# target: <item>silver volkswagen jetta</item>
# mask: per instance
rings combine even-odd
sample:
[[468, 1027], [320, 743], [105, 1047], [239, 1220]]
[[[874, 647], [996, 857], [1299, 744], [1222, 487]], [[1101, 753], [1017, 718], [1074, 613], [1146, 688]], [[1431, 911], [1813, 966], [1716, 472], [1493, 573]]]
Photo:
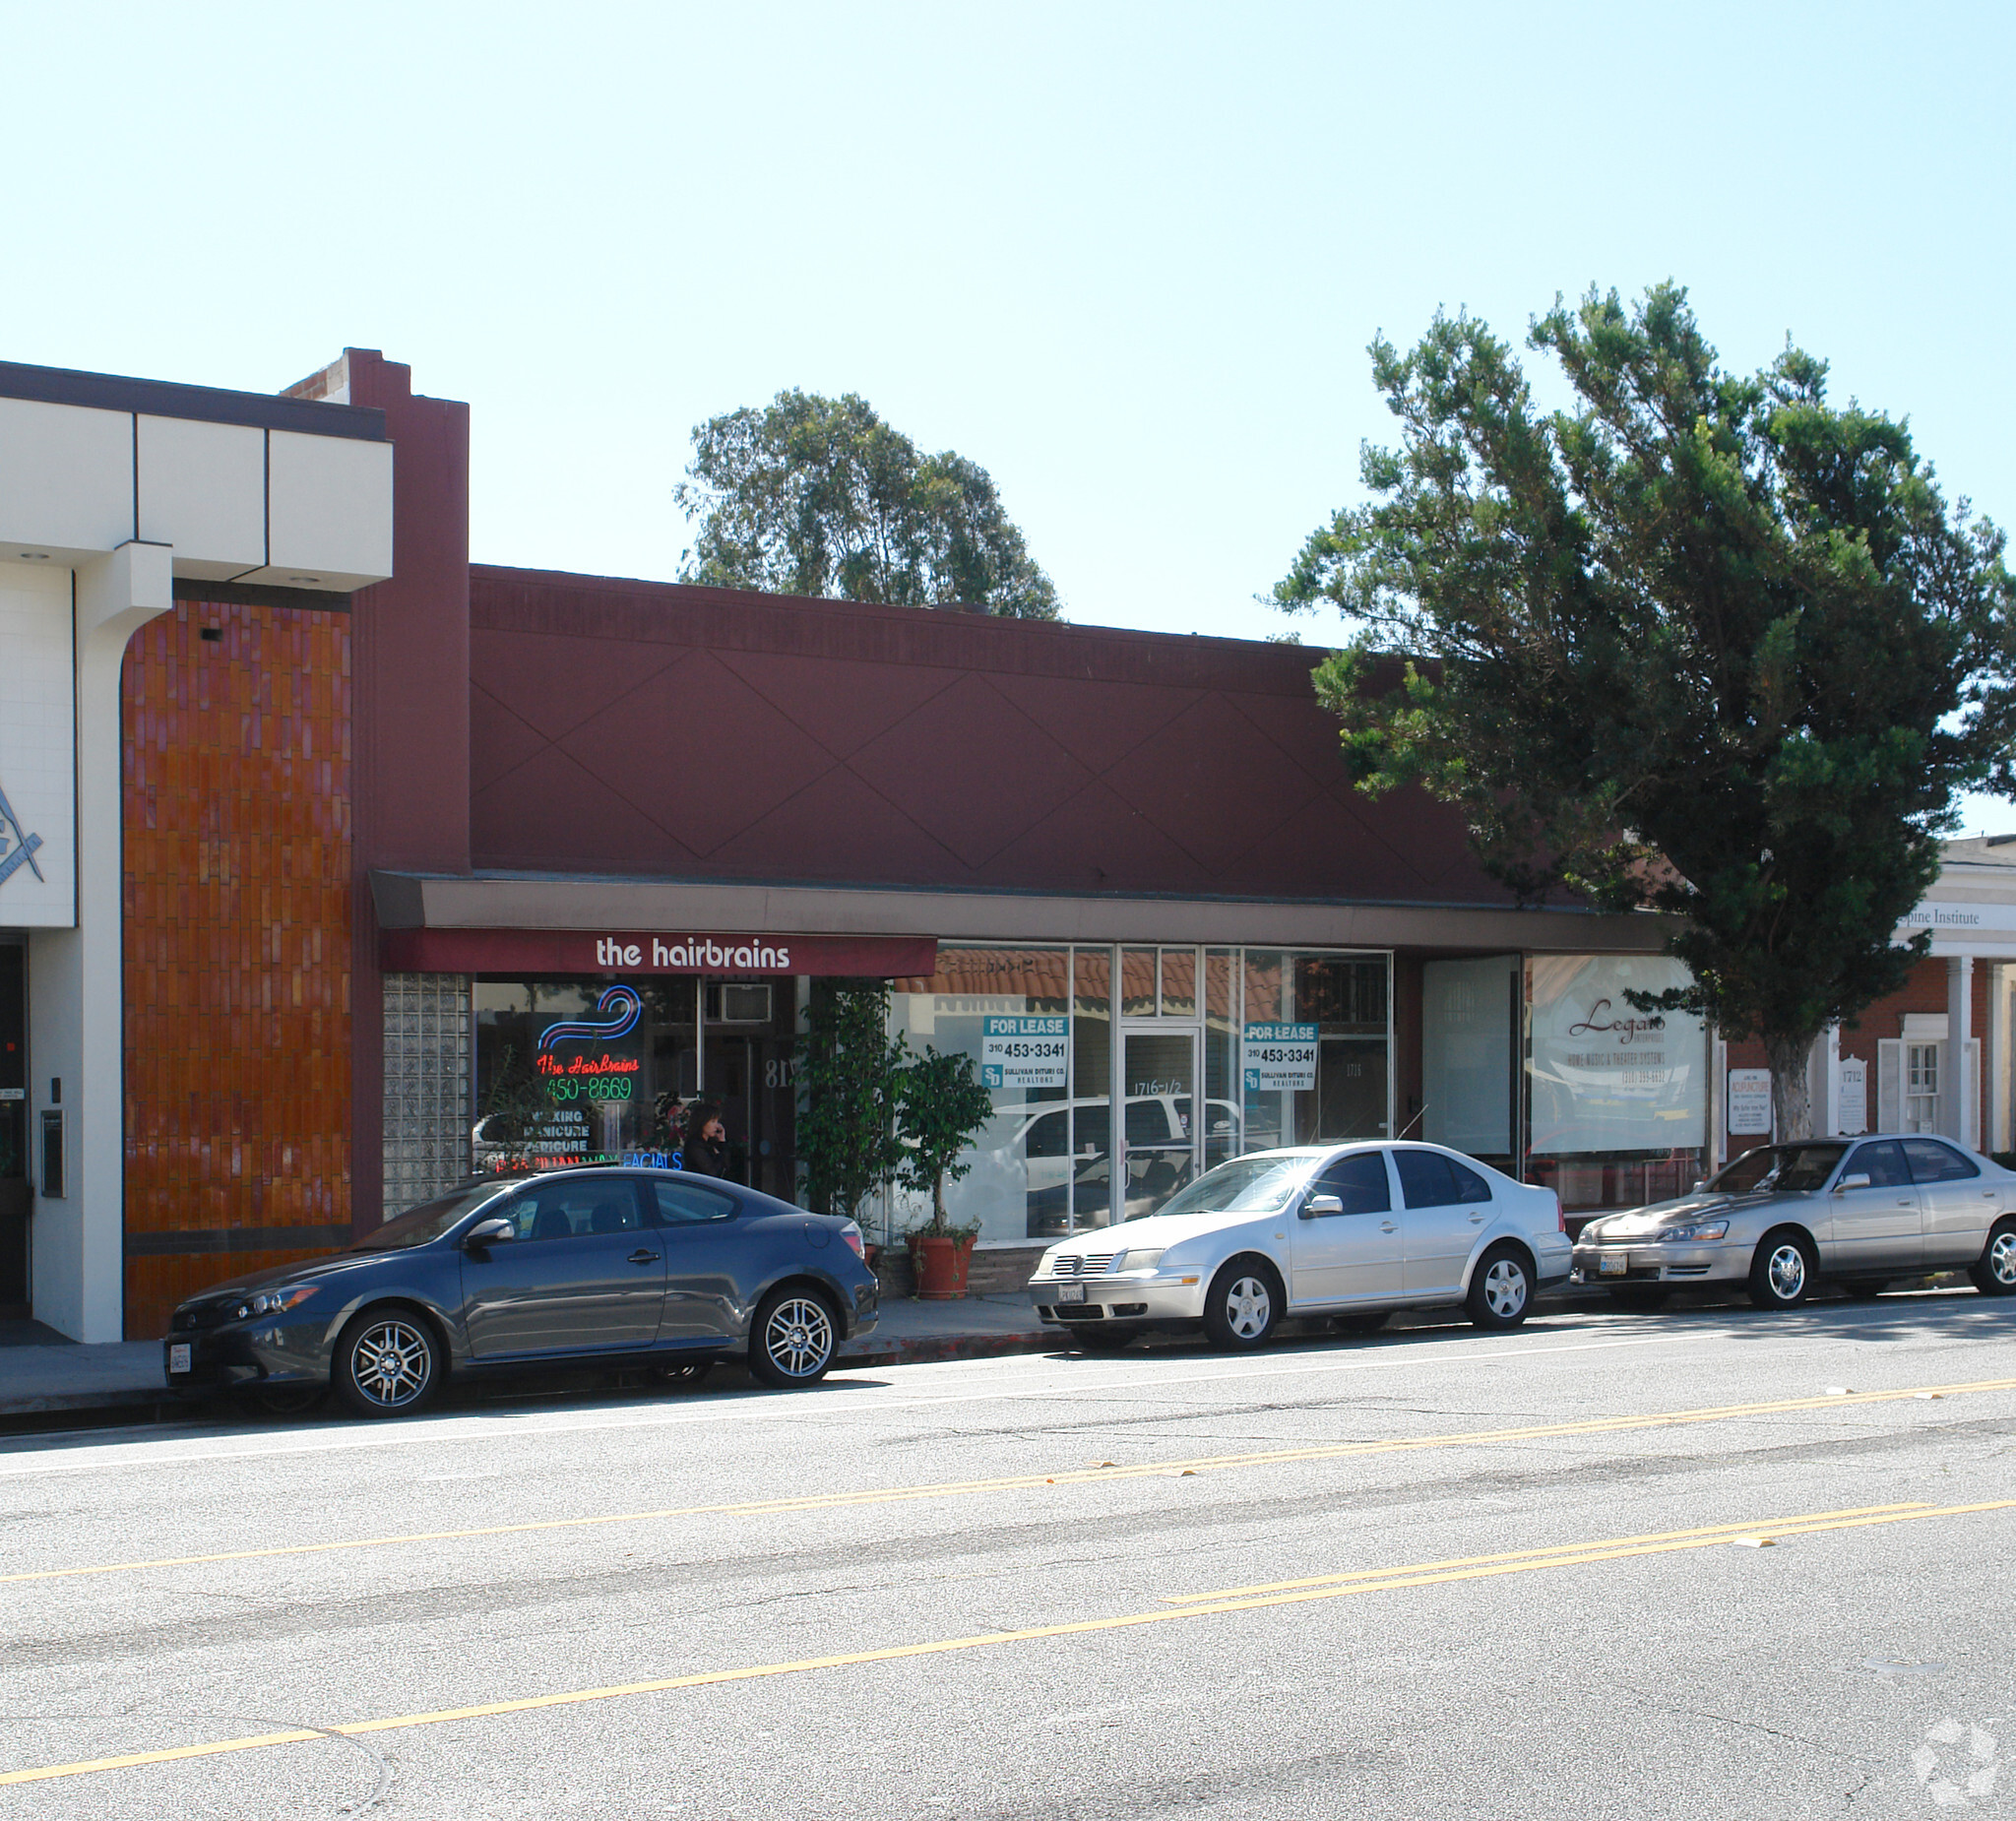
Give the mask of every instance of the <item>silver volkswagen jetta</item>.
[[1802, 1302], [1818, 1280], [1832, 1280], [1854, 1292], [1875, 1293], [1899, 1278], [1965, 1269], [1984, 1295], [2016, 1294], [2016, 1173], [1937, 1138], [1922, 1134], [1876, 1135], [1758, 1147], [1683, 1197], [1593, 1221], [1582, 1228], [1573, 1251], [1574, 1281], [1606, 1287], [1625, 1306], [1656, 1307], [1681, 1286], [1743, 1283], [1759, 1307], [1788, 1308]]

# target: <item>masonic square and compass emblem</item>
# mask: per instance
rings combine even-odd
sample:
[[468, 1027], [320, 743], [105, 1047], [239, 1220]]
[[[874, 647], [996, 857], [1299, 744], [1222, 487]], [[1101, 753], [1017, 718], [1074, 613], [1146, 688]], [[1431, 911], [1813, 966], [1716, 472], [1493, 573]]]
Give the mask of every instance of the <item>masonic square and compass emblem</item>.
[[23, 864], [28, 864], [37, 880], [44, 878], [33, 855], [43, 846], [41, 836], [25, 832], [4, 792], [0, 789], [0, 885], [4, 885]]

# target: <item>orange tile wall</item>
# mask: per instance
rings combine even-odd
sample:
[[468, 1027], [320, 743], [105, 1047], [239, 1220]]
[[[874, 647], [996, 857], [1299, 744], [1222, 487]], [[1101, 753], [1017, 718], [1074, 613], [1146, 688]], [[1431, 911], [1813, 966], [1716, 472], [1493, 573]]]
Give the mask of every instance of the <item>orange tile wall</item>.
[[350, 1217], [350, 645], [347, 613], [181, 601], [135, 636], [124, 663], [126, 1174], [126, 1333], [131, 1340], [159, 1337], [175, 1301], [228, 1276], [327, 1249], [327, 1244], [250, 1250], [133, 1256], [131, 1235], [346, 1224]]

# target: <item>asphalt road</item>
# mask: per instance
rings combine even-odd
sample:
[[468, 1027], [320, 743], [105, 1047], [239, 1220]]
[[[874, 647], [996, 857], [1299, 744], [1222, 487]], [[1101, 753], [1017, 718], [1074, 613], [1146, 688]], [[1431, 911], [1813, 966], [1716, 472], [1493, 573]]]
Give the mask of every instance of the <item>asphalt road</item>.
[[1448, 1326], [1226, 1358], [1193, 1347], [851, 1371], [812, 1394], [761, 1394], [724, 1375], [707, 1392], [517, 1400], [395, 1425], [261, 1421], [15, 1439], [0, 1448], [0, 1817], [837, 1817], [1795, 1816], [2016, 1812], [2016, 1305], [1929, 1292], [1773, 1316], [1734, 1307], [1648, 1317], [1556, 1314], [1506, 1337]]

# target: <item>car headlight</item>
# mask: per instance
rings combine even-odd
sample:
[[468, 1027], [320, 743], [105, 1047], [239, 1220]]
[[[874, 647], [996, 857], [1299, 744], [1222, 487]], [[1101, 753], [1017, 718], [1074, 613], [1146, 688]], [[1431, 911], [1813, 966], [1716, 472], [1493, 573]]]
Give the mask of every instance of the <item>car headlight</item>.
[[1166, 1248], [1153, 1248], [1137, 1249], [1131, 1248], [1122, 1252], [1109, 1269], [1113, 1273], [1153, 1268], [1163, 1258]]
[[237, 1304], [232, 1312], [232, 1320], [242, 1320], [283, 1313], [300, 1304], [315, 1293], [315, 1286], [296, 1286], [261, 1291]]
[[1693, 1242], [1726, 1238], [1729, 1228], [1728, 1219], [1664, 1228], [1659, 1231], [1658, 1238], [1665, 1242]]
[[1577, 1242], [1596, 1239], [1602, 1235], [1603, 1224], [1599, 1221], [1592, 1221], [1585, 1224], [1579, 1230]]

